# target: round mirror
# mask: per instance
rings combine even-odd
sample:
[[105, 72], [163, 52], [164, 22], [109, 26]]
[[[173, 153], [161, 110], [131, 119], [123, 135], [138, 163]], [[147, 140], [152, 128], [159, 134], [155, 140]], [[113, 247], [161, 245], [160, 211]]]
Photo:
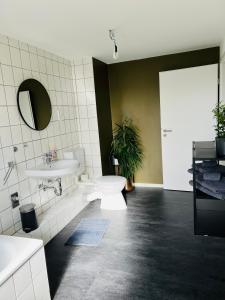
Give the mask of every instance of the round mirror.
[[28, 79], [23, 81], [19, 87], [17, 94], [17, 103], [20, 114], [26, 125], [35, 130], [41, 130], [45, 129], [48, 125], [50, 121], [52, 113], [52, 109], [51, 105], [50, 98], [44, 86], [38, 81], [34, 79]]

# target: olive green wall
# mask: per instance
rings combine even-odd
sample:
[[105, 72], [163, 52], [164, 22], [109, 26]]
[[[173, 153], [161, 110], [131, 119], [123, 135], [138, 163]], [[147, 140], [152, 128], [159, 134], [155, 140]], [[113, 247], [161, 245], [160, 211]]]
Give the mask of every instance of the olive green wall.
[[133, 61], [112, 64], [108, 65], [110, 88], [110, 96], [112, 116], [112, 121], [113, 127], [116, 122], [120, 122], [124, 117], [128, 117], [132, 118], [135, 124], [139, 127], [144, 148], [144, 157], [143, 167], [136, 172], [134, 181], [142, 183], [154, 183], [159, 184], [163, 183], [162, 172], [161, 145], [160, 118], [159, 78], [159, 72], [169, 70], [219, 63], [219, 47], [215, 47], [201, 50], [163, 56]]

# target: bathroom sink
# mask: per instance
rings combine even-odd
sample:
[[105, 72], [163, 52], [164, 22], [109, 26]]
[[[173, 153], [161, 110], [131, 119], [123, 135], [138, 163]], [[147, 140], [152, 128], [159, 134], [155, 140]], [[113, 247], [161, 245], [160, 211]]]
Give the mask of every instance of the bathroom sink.
[[36, 167], [27, 169], [25, 171], [26, 175], [30, 177], [39, 178], [52, 178], [61, 177], [77, 173], [79, 169], [80, 165], [78, 161], [74, 160], [70, 159], [72, 160], [58, 160], [54, 161], [49, 164], [41, 164]]

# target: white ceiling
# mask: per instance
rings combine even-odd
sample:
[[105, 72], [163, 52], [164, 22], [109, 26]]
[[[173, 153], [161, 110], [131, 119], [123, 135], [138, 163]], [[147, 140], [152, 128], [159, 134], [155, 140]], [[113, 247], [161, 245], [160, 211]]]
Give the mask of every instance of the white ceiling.
[[32, 44], [68, 58], [82, 55], [93, 56], [108, 63], [114, 62], [112, 58], [112, 44], [108, 35], [108, 30], [114, 28], [117, 36], [120, 57], [118, 61], [124, 61], [190, 50], [219, 45], [225, 36], [225, 0], [219, 0], [0, 0], [0, 32]]

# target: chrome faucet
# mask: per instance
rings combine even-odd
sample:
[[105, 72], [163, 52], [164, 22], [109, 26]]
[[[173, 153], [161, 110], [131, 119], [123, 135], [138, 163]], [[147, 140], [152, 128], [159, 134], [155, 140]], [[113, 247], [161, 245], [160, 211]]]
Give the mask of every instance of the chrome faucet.
[[45, 162], [48, 166], [49, 165], [51, 164], [53, 160], [53, 156], [51, 151], [48, 152], [43, 155], [44, 164]]

